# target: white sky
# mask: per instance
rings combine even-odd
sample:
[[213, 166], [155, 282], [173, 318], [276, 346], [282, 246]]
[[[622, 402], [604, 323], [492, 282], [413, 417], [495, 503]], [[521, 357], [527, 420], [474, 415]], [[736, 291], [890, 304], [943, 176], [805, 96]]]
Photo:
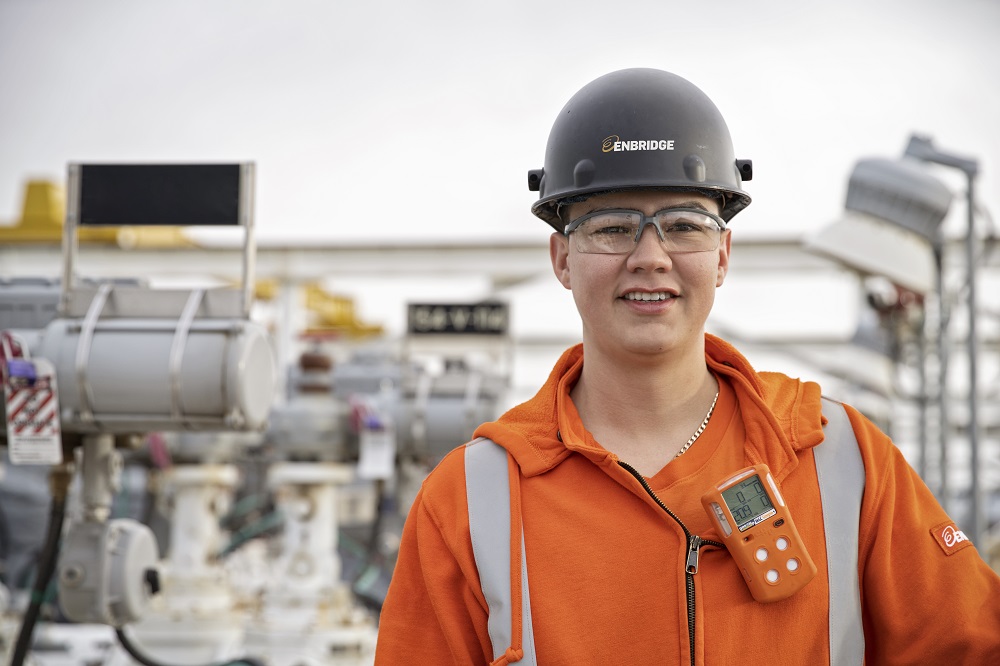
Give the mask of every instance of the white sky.
[[[254, 161], [258, 164], [257, 221], [261, 242], [315, 238], [337, 243], [546, 238], [546, 228], [527, 211], [537, 195], [526, 189], [526, 171], [542, 166], [545, 137], [560, 108], [576, 90], [603, 73], [624, 67], [649, 66], [671, 70], [692, 80], [713, 98], [729, 122], [738, 157], [753, 158], [756, 178], [746, 185], [755, 203], [736, 219], [735, 233], [796, 233], [815, 229], [839, 215], [850, 170], [857, 158], [900, 155], [911, 132], [931, 134], [939, 148], [980, 159], [979, 197], [991, 211], [1000, 206], [1000, 4], [992, 0], [846, 0], [827, 3], [663, 0], [474, 2], [450, 0], [347, 3], [323, 0], [239, 1], [0, 0], [0, 224], [18, 218], [24, 181], [31, 176], [63, 180], [68, 161]], [[961, 181], [942, 169], [941, 176], [957, 186]]]

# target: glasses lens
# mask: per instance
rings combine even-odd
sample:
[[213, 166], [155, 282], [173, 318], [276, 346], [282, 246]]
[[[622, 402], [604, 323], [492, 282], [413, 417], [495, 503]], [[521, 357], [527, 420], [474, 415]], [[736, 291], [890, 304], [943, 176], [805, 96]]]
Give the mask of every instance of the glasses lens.
[[664, 242], [670, 252], [697, 252], [714, 250], [719, 246], [721, 235], [721, 228], [714, 218], [705, 213], [694, 210], [668, 209], [656, 214], [656, 221], [663, 234]]
[[575, 240], [578, 251], [586, 253], [618, 254], [630, 252], [634, 245], [634, 240], [642, 216], [638, 212], [624, 211], [604, 211], [587, 218], [573, 231], [572, 236]]

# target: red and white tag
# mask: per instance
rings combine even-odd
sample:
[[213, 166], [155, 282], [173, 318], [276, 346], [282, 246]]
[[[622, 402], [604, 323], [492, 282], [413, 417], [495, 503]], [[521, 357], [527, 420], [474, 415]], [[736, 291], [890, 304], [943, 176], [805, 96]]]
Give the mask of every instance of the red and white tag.
[[17, 359], [12, 363], [4, 362], [3, 377], [8, 449], [11, 463], [17, 465], [46, 465], [59, 464], [63, 462], [57, 386], [54, 368], [46, 359], [35, 358], [30, 360]]

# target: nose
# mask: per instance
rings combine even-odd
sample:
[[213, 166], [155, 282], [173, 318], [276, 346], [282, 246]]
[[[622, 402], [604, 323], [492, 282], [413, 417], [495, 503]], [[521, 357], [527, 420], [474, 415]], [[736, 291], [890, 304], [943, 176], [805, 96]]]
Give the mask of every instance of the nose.
[[[649, 270], [669, 270], [672, 266], [672, 260], [662, 241], [662, 232], [658, 225], [651, 221], [646, 221], [637, 232], [638, 239], [632, 251], [628, 256], [627, 265], [630, 270], [644, 269]], [[649, 225], [654, 230], [650, 233], [643, 233]]]

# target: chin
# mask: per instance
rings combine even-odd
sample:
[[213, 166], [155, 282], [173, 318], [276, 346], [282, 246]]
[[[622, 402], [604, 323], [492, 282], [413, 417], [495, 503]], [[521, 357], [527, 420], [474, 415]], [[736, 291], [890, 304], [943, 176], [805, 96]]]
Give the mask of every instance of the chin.
[[633, 340], [622, 343], [620, 347], [622, 350], [631, 354], [644, 355], [654, 355], [667, 353], [675, 350], [678, 346], [676, 341], [667, 339], [661, 338], [646, 340]]
[[683, 350], [690, 350], [699, 345], [703, 345], [703, 335], [679, 337], [675, 335], [662, 334], [653, 336], [638, 336], [624, 340], [619, 344], [622, 349], [632, 354], [649, 355], [667, 354]]

